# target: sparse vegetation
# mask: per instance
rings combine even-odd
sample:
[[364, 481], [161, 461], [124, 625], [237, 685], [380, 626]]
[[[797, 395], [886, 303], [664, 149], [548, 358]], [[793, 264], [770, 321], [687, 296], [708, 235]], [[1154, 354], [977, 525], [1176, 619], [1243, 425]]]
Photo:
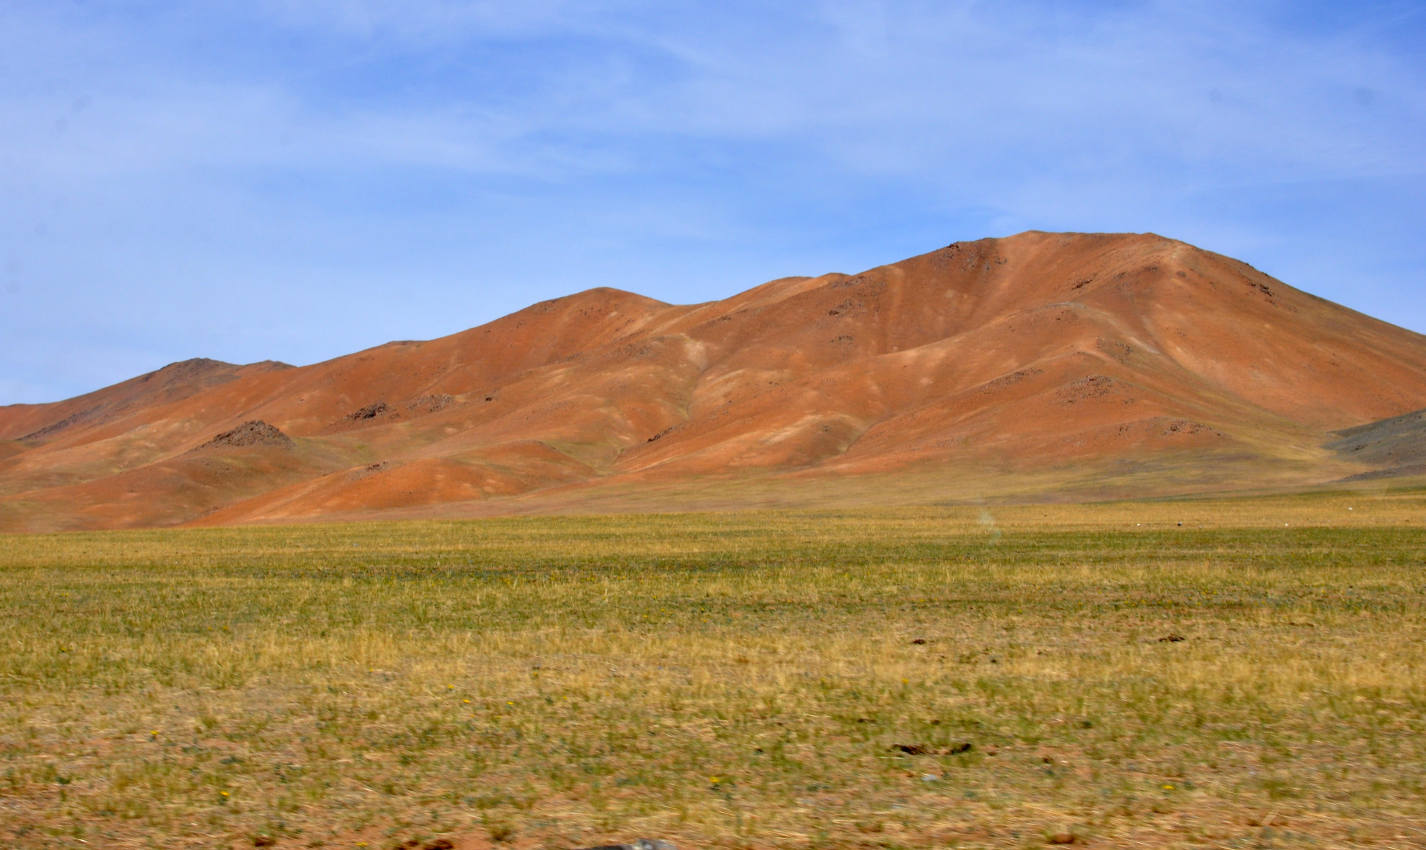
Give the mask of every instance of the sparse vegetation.
[[579, 846], [649, 834], [689, 847], [840, 846], [1418, 846], [1426, 841], [1426, 492], [1118, 505], [911, 509], [882, 512], [544, 518], [335, 526], [90, 533], [0, 537], [0, 842], [11, 847], [385, 846], [448, 835], [508, 846]]

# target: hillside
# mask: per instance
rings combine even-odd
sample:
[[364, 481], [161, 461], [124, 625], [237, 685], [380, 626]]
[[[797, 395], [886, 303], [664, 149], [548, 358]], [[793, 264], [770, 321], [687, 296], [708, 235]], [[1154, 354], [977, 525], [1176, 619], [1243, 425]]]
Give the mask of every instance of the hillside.
[[393, 343], [307, 367], [188, 361], [67, 402], [0, 408], [0, 529], [29, 530], [554, 511], [663, 510], [751, 506], [1092, 498], [1299, 487], [1368, 474], [1380, 466], [1370, 452], [1355, 457], [1328, 445], [1342, 431], [1426, 407], [1426, 338], [1309, 295], [1234, 260], [1154, 235], [1029, 234], [963, 243], [858, 274], [778, 279], [719, 302], [674, 306], [619, 290], [597, 289], [538, 304], [475, 329], [427, 342]]

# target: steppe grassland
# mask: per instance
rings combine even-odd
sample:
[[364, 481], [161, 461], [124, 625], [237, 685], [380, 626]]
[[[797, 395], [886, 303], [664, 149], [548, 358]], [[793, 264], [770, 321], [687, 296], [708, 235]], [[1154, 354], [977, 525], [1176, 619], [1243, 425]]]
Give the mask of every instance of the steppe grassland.
[[582, 517], [0, 537], [0, 843], [13, 847], [387, 846], [441, 835], [513, 846], [578, 846], [650, 835], [690, 847], [837, 846], [1038, 846], [1067, 839], [1099, 846], [1422, 846], [1426, 836], [1426, 492], [1412, 491], [1170, 503], [908, 509], [883, 512]]

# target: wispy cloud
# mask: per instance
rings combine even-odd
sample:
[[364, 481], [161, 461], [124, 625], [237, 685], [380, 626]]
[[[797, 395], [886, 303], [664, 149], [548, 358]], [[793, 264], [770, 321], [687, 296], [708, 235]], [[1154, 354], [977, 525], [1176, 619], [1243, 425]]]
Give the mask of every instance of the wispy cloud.
[[[8, 100], [6, 111], [32, 120], [14, 122], [24, 132], [9, 141], [10, 156], [58, 157], [67, 169], [86, 151], [115, 170], [179, 162], [306, 167], [345, 162], [540, 174], [562, 162], [623, 171], [636, 156], [581, 157], [592, 141], [617, 139], [632, 149], [680, 140], [790, 142], [857, 172], [956, 175], [950, 157], [1018, 160], [1043, 171], [1171, 162], [1236, 179], [1248, 172], [1265, 179], [1417, 172], [1426, 144], [1413, 130], [1426, 116], [1426, 74], [1414, 58], [1385, 54], [1351, 34], [1285, 38], [1240, 8], [1146, 7], [1074, 18], [1021, 5], [834, 3], [765, 21], [713, 8], [672, 21], [641, 22], [639, 6], [614, 3], [596, 10], [551, 1], [510, 11], [509, 4], [268, 3], [257, 5], [271, 17], [256, 24], [293, 28], [319, 40], [307, 65], [254, 83], [244, 62], [197, 69], [145, 67], [125, 80], [130, 53], [144, 49], [114, 33], [102, 40], [91, 31], [80, 55], [107, 41], [98, 62], [108, 81], [82, 75], [67, 87]], [[462, 74], [454, 57], [432, 79], [402, 66], [433, 39], [472, 50], [471, 67], [510, 61], [510, 67]], [[326, 74], [326, 68], [356, 60], [391, 76], [383, 85]], [[529, 46], [483, 56], [469, 45], [522, 39], [566, 39], [545, 50]], [[70, 37], [52, 31], [39, 53]], [[344, 51], [375, 40], [360, 60]], [[482, 88], [492, 78], [505, 88]]]

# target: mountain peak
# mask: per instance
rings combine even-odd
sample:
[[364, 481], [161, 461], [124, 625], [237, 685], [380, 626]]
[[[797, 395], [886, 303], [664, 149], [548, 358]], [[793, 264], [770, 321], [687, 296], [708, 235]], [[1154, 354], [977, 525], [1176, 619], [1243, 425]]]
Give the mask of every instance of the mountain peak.
[[[1371, 452], [1351, 456], [1330, 446], [1338, 430], [1426, 407], [1426, 339], [1302, 293], [1242, 263], [1157, 234], [1026, 233], [954, 244], [857, 273], [780, 278], [720, 301], [678, 306], [607, 286], [544, 301], [479, 327], [427, 342], [388, 345], [307, 367], [189, 360], [67, 402], [1, 411], [0, 450], [0, 527], [29, 529], [403, 516], [444, 516], [544, 510], [685, 509], [749, 505], [1004, 498], [1088, 498], [1312, 485], [1371, 471]], [[283, 434], [281, 451], [261, 441], [228, 439], [220, 451], [193, 451], [218, 435], [255, 431]]]

